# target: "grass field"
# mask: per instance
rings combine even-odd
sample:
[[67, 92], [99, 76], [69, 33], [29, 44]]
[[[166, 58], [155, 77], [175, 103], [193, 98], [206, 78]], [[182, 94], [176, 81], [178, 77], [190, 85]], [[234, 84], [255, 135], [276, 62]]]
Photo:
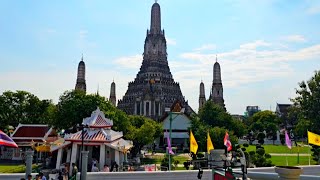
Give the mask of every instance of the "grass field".
[[24, 172], [25, 170], [25, 166], [23, 165], [0, 165], [0, 173], [15, 173]]
[[[289, 156], [287, 157], [288, 161], [288, 165], [290, 166], [305, 165], [309, 165], [309, 161], [309, 157], [305, 156], [300, 156], [299, 159], [299, 165], [297, 162], [297, 157], [291, 156]], [[286, 156], [272, 156], [271, 159], [272, 163], [276, 165], [277, 166], [285, 166], [286, 164]], [[310, 162], [311, 165], [315, 165], [317, 163], [314, 160], [313, 161], [311, 156], [311, 162], [310, 160], [311, 164]]]
[[[0, 173], [21, 173], [25, 172], [25, 167], [26, 169], [25, 165], [0, 165]], [[37, 165], [33, 164], [32, 167], [33, 171], [36, 167], [37, 169]]]
[[[142, 158], [141, 160], [141, 164], [160, 164], [162, 159], [163, 159], [163, 156], [154, 156], [151, 158]], [[181, 164], [189, 159], [189, 158], [184, 156], [180, 156], [177, 154], [178, 155], [174, 155], [172, 156], [174, 160], [178, 160], [180, 164]]]
[[[283, 145], [263, 145], [264, 149], [265, 149], [266, 153], [297, 153], [299, 151], [301, 153], [309, 153], [310, 149], [309, 147], [299, 147], [299, 150], [298, 147], [292, 147], [291, 151], [287, 146]], [[251, 145], [246, 149], [247, 152], [254, 151], [255, 151], [256, 147], [257, 146]]]

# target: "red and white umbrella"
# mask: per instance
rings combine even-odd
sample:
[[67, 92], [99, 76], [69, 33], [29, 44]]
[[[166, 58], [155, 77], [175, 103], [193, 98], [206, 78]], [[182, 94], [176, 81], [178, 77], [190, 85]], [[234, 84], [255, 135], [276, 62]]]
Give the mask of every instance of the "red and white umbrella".
[[17, 148], [18, 146], [9, 136], [2, 131], [0, 129], [0, 146], [6, 146], [13, 147]]

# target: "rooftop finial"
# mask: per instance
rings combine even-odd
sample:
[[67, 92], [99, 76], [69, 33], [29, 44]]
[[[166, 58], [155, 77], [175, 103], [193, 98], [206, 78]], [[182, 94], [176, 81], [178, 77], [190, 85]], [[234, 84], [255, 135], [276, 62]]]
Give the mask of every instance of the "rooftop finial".
[[216, 63], [217, 61], [217, 53], [216, 55]]
[[83, 61], [83, 52], [82, 55], [81, 61]]
[[156, 4], [158, 0], [155, 0], [155, 2]]

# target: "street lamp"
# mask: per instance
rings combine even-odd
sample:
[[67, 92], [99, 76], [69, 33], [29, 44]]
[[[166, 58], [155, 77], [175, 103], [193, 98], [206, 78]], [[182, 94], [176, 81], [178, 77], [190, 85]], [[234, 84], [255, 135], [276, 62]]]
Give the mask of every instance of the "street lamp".
[[[81, 138], [82, 142], [81, 147], [81, 151], [84, 151], [84, 128], [89, 128], [89, 126], [87, 125], [81, 124], [77, 124], [77, 127], [80, 131], [81, 129]], [[80, 155], [80, 162], [78, 168], [79, 166], [80, 173], [82, 169], [81, 170], [82, 166], [82, 158]], [[81, 176], [80, 175], [80, 180], [81, 180]]]
[[[172, 133], [172, 121], [180, 114], [183, 114], [185, 109], [186, 108], [181, 108], [179, 105], [178, 108], [174, 108], [172, 112], [170, 108], [165, 108], [165, 112], [168, 112], [169, 114], [170, 119], [168, 120], [170, 120], [169, 133], [169, 138], [171, 145], [172, 143], [171, 135]], [[168, 151], [169, 159], [169, 171], [171, 171], [171, 155]], [[178, 114], [177, 116], [175, 116], [172, 120], [172, 114]], [[177, 111], [174, 111], [175, 110]]]

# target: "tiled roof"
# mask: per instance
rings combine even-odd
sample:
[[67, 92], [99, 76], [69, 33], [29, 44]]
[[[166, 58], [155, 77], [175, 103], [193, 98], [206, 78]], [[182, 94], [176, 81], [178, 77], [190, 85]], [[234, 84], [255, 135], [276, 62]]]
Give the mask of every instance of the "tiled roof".
[[20, 125], [22, 126], [18, 126], [15, 132], [13, 133], [12, 138], [14, 139], [16, 137], [26, 137], [30, 138], [31, 137], [40, 138], [44, 138], [44, 137], [49, 130], [51, 128], [47, 125], [36, 126], [26, 125]]
[[[84, 141], [88, 141], [92, 142], [96, 141], [101, 142], [109, 142], [122, 137], [123, 136], [122, 132], [117, 132], [110, 129], [103, 130], [105, 129], [94, 130], [87, 129], [84, 133]], [[65, 138], [66, 141], [81, 141], [82, 139], [82, 131], [78, 131], [77, 133], [66, 135]]]
[[107, 127], [111, 127], [113, 125], [113, 121], [105, 117], [104, 113], [98, 108], [96, 110], [92, 112], [91, 116], [84, 119], [82, 124], [87, 125], [90, 127], [101, 128]]

